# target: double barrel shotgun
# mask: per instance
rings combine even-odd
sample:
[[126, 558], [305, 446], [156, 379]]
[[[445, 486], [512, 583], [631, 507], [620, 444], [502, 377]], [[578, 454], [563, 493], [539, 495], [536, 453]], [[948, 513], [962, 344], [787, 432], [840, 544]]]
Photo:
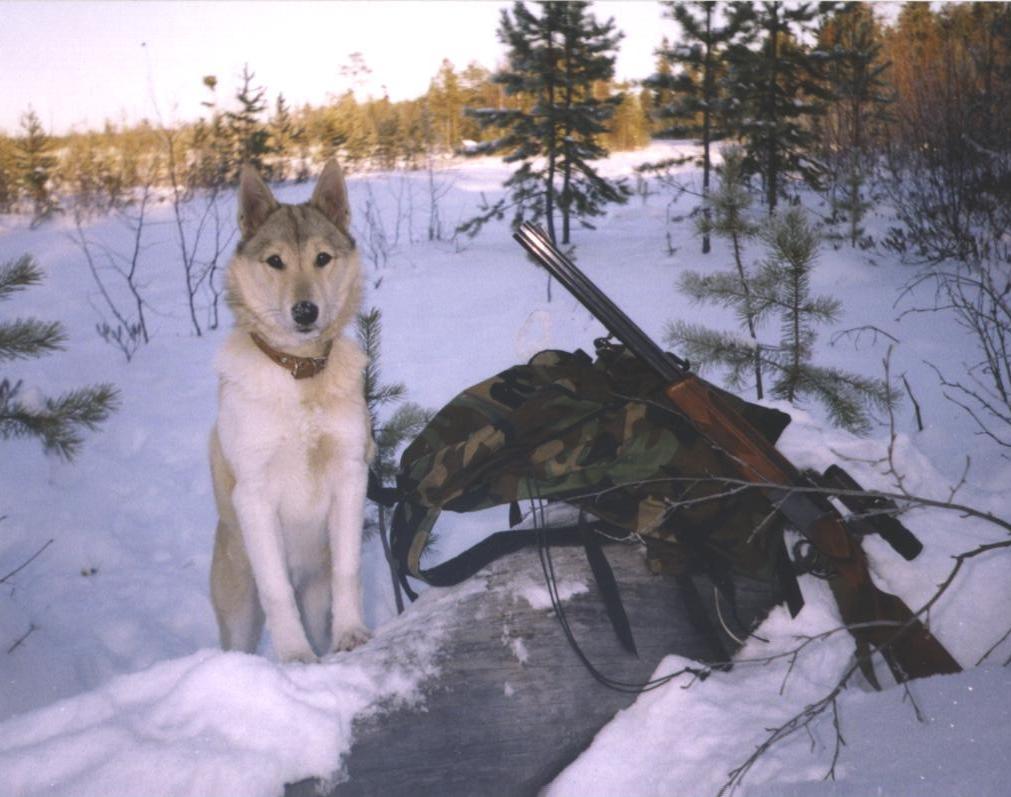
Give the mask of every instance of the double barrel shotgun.
[[[855, 640], [860, 667], [873, 685], [878, 685], [871, 664], [871, 651], [880, 651], [897, 681], [960, 671], [958, 663], [900, 598], [882, 590], [873, 583], [860, 541], [828, 497], [831, 491], [855, 514], [889, 511], [885, 499], [862, 493], [859, 485], [838, 466], [832, 466], [816, 484], [799, 470], [705, 381], [691, 371], [687, 362], [661, 349], [611, 300], [534, 224], [524, 223], [514, 236], [526, 251], [566, 288], [617, 340], [658, 374], [664, 381], [666, 398], [712, 446], [722, 453], [734, 480], [756, 486], [793, 528], [806, 538], [828, 567], [828, 580], [843, 620]], [[920, 543], [891, 516], [881, 516], [874, 528], [907, 559], [919, 553]]]

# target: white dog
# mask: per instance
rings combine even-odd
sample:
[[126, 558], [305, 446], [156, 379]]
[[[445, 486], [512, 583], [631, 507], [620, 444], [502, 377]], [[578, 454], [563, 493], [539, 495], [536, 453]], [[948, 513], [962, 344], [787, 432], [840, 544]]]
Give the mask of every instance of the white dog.
[[358, 311], [362, 277], [353, 239], [349, 232], [349, 204], [342, 170], [333, 160], [326, 165], [310, 201], [302, 205], [280, 205], [253, 169], [243, 169], [238, 196], [240, 241], [227, 272], [228, 301], [237, 323], [218, 356], [219, 414], [210, 441], [210, 461], [219, 516], [211, 574], [211, 591], [223, 648], [255, 652], [265, 619], [277, 654], [284, 661], [311, 661], [327, 651], [349, 650], [368, 639], [361, 607], [360, 552], [368, 466], [374, 451], [363, 390], [364, 355], [359, 346], [341, 333]]

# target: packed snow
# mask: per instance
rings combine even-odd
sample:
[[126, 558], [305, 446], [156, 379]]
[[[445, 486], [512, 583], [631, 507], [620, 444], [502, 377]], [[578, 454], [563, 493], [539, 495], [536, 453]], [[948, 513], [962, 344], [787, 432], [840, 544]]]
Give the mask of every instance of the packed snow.
[[[65, 216], [32, 230], [26, 217], [0, 217], [0, 261], [32, 252], [48, 276], [45, 283], [0, 304], [2, 316], [62, 320], [69, 335], [66, 352], [3, 367], [38, 396], [106, 380], [119, 387], [123, 404], [70, 465], [44, 456], [35, 440], [0, 442], [0, 793], [16, 795], [109, 795], [138, 788], [150, 795], [273, 795], [304, 776], [339, 777], [354, 718], [391, 702], [419, 702], [441, 638], [440, 609], [480, 583], [424, 594], [409, 623], [397, 617], [378, 538], [366, 539], [366, 613], [377, 635], [366, 648], [310, 665], [279, 665], [265, 639], [258, 657], [220, 652], [207, 583], [215, 515], [206, 463], [206, 438], [215, 413], [216, 384], [210, 363], [229, 323], [208, 330], [206, 296], [200, 296], [201, 337], [191, 327], [169, 204], [155, 205], [146, 228], [139, 273], [152, 337], [129, 362], [94, 331], [109, 316]], [[497, 197], [509, 168], [493, 158], [442, 163], [433, 178], [444, 191], [438, 209], [445, 236], [428, 241], [430, 175], [424, 172], [353, 174], [350, 189], [368, 280], [366, 304], [383, 310], [383, 380], [404, 382], [411, 400], [435, 410], [462, 388], [546, 348], [589, 349], [602, 328], [556, 284], [548, 302], [546, 276], [527, 261], [502, 221], [473, 239], [449, 240], [452, 227], [476, 212], [482, 194]], [[1011, 736], [1011, 581], [1006, 550], [969, 560], [930, 616], [931, 627], [967, 671], [873, 692], [855, 678], [831, 710], [756, 760], [737, 795], [995, 795], [1007, 793]], [[824, 247], [811, 289], [841, 299], [846, 317], [818, 337], [816, 361], [880, 378], [889, 346], [891, 375], [906, 375], [927, 425], [917, 432], [909, 401], [864, 439], [830, 428], [817, 406], [784, 407], [794, 418], [780, 446], [799, 466], [822, 467], [839, 460], [866, 486], [893, 490], [887, 457], [914, 495], [965, 505], [1009, 519], [1011, 464], [942, 393], [932, 365], [949, 374], [974, 357], [968, 335], [943, 313], [901, 313], [932, 300], [925, 292], [898, 296], [914, 272], [887, 252]], [[804, 576], [805, 608], [795, 620], [777, 608], [749, 642], [734, 669], [689, 684], [683, 679], [643, 696], [601, 730], [593, 744], [548, 789], [549, 795], [714, 795], [773, 729], [830, 692], [853, 653], [824, 584]], [[657, 144], [648, 151], [615, 155], [604, 166], [608, 175], [627, 176], [640, 191], [575, 237], [577, 262], [653, 336], [661, 340], [666, 323], [680, 317], [732, 330], [729, 312], [690, 304], [674, 287], [681, 271], [727, 269], [732, 264], [721, 241], [703, 258], [692, 230], [688, 195], [671, 205], [671, 192], [653, 180], [635, 183], [634, 165], [668, 156], [685, 145]], [[1008, 537], [999, 527], [956, 511], [917, 509], [903, 518], [926, 546], [919, 559], [907, 563], [875, 537], [866, 542], [876, 580], [915, 608], [923, 604], [953, 567], [952, 555]], [[466, 548], [501, 520], [447, 516], [440, 526], [439, 559]], [[88, 238], [120, 252], [130, 249], [131, 231], [114, 216], [87, 221]], [[536, 605], [547, 592], [533, 581], [516, 585], [516, 598]], [[283, 202], [307, 199], [310, 185], [278, 186]], [[116, 273], [102, 271], [114, 299], [126, 301]], [[800, 636], [828, 635], [791, 656]], [[657, 668], [660, 675], [686, 663], [672, 656]], [[831, 341], [833, 332], [863, 327], [863, 332]], [[883, 215], [872, 220], [872, 234], [889, 224]], [[835, 715], [845, 744], [836, 752]], [[681, 178], [698, 180], [687, 164]]]

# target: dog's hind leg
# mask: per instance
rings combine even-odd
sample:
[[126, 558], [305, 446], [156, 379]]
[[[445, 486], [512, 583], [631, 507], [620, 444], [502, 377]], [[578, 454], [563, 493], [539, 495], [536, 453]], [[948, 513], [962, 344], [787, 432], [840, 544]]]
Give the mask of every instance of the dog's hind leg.
[[211, 595], [218, 623], [221, 647], [225, 650], [237, 650], [249, 653], [255, 653], [261, 636], [265, 618], [259, 599], [250, 564], [241, 543], [240, 530], [227, 528], [223, 522], [219, 522], [216, 538], [211, 569]]
[[238, 650], [253, 653], [257, 648], [265, 620], [252, 571], [231, 498], [235, 485], [235, 478], [222, 452], [216, 427], [210, 437], [210, 463], [215, 499], [219, 515], [211, 569], [211, 596], [218, 623], [221, 646], [226, 650]]

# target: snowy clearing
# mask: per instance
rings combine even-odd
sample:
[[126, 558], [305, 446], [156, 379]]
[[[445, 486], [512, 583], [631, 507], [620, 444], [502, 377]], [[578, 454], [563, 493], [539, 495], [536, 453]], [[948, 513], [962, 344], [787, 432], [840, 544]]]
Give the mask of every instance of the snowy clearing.
[[[26, 218], [0, 217], [0, 261], [32, 252], [48, 276], [45, 283], [1, 304], [3, 316], [60, 319], [68, 331], [67, 351], [41, 359], [8, 364], [3, 372], [45, 395], [103, 380], [119, 386], [123, 405], [70, 465], [44, 457], [36, 441], [4, 441], [0, 469], [0, 579], [43, 550], [33, 561], [0, 585], [0, 792], [14, 795], [117, 794], [140, 785], [147, 795], [272, 795], [297, 778], [338, 772], [354, 716], [385, 700], [415, 700], [439, 642], [438, 608], [460, 592], [426, 593], [424, 633], [414, 633], [395, 618], [390, 582], [377, 538], [366, 541], [366, 618], [379, 633], [369, 647], [313, 666], [277, 665], [266, 642], [259, 657], [220, 653], [207, 584], [215, 517], [206, 462], [206, 436], [214, 417], [216, 388], [210, 361], [228, 326], [193, 334], [169, 207], [162, 202], [150, 214], [139, 273], [153, 339], [129, 361], [94, 332], [108, 314], [64, 217], [31, 231]], [[836, 746], [831, 712], [762, 757], [743, 781], [742, 795], [1005, 795], [1011, 774], [1011, 667], [1011, 639], [998, 642], [1011, 626], [1011, 583], [1006, 552], [972, 559], [930, 617], [931, 626], [968, 672], [916, 682], [909, 688], [922, 719], [900, 686], [877, 695], [854, 684], [839, 697], [838, 710], [844, 740], [833, 781], [824, 781]], [[367, 205], [381, 218], [385, 250], [362, 246], [369, 286], [364, 304], [383, 310], [383, 380], [405, 382], [410, 400], [435, 410], [460, 390], [544, 348], [589, 349], [602, 328], [556, 285], [548, 303], [545, 276], [528, 263], [503, 222], [491, 225], [474, 241], [427, 241], [427, 173], [352, 175], [350, 186], [358, 238]], [[642, 697], [601, 731], [593, 745], [548, 789], [550, 795], [713, 795], [773, 727], [825, 695], [846, 667], [853, 648], [847, 634], [837, 635], [770, 665], [744, 663], [685, 689], [678, 682]], [[953, 371], [973, 357], [966, 333], [944, 314], [900, 314], [930, 297], [898, 294], [914, 272], [886, 252], [824, 247], [811, 289], [843, 301], [843, 321], [818, 336], [815, 361], [879, 378], [890, 341], [870, 333], [829, 342], [833, 331], [872, 325], [894, 337], [891, 373], [905, 375], [922, 407], [926, 429], [917, 433], [908, 401], [896, 415], [893, 460], [912, 494], [945, 501], [972, 461], [957, 501], [1004, 518], [1011, 517], [1011, 465], [943, 395], [932, 367]], [[722, 241], [702, 258], [689, 221], [665, 222], [690, 210], [687, 196], [671, 210], [664, 190], [651, 181], [649, 190], [575, 235], [579, 265], [656, 339], [675, 317], [732, 330], [730, 313], [692, 305], [674, 289], [681, 270], [727, 270], [732, 265]], [[906, 563], [876, 537], [866, 543], [877, 580], [915, 609], [930, 597], [960, 552], [1007, 537], [996, 526], [941, 510], [915, 510], [904, 519], [926, 547], [919, 559]], [[891, 441], [885, 418], [866, 439], [828, 428], [816, 407], [779, 406], [794, 416], [780, 447], [799, 466], [822, 467], [840, 460], [865, 487], [893, 488], [883, 465]], [[798, 634], [820, 634], [839, 624], [823, 583], [803, 577], [807, 607], [795, 621], [775, 610], [741, 655], [759, 659], [793, 648]], [[434, 176], [449, 189], [438, 209], [447, 229], [475, 213], [482, 192], [496, 197], [508, 170], [497, 160], [451, 163]], [[436, 556], [450, 556], [504, 522], [484, 517], [445, 517]], [[128, 250], [131, 232], [113, 216], [89, 223], [87, 236], [113, 249]], [[646, 151], [613, 156], [604, 171], [629, 176], [635, 165], [669, 155], [677, 145], [656, 145]], [[286, 185], [276, 191], [282, 202], [307, 199], [310, 186]], [[517, 598], [533, 603], [547, 593], [534, 583], [517, 585]], [[367, 650], [389, 650], [388, 667], [366, 665]], [[111, 292], [121, 297], [115, 273], [105, 270]], [[672, 657], [659, 668], [666, 672], [684, 665]], [[209, 309], [198, 307], [205, 329]]]

